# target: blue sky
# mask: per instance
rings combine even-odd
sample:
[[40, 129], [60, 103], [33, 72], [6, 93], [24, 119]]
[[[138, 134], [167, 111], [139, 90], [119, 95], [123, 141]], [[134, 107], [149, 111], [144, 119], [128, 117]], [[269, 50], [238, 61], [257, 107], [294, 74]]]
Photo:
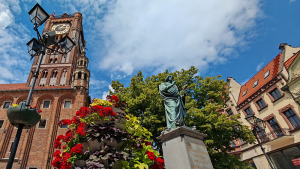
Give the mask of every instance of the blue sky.
[[27, 79], [32, 62], [26, 48], [26, 44], [31, 38], [36, 36], [27, 13], [37, 2], [51, 15], [54, 11], [56, 15], [67, 13], [72, 14], [77, 11], [83, 13], [83, 24], [87, 50], [87, 56], [90, 61], [89, 68], [91, 72], [90, 93], [92, 98], [100, 98], [107, 94], [109, 86], [112, 80], [118, 80], [128, 86], [132, 76], [141, 69], [146, 77], [168, 69], [172, 71], [196, 66], [199, 70], [201, 76], [211, 76], [222, 75], [225, 80], [228, 76], [235, 78], [238, 82], [243, 84], [254, 75], [280, 52], [278, 48], [280, 43], [287, 43], [293, 47], [300, 46], [298, 39], [300, 34], [298, 13], [300, 5], [300, 0], [228, 0], [224, 1], [216, 0], [163, 0], [133, 0], [129, 1], [111, 0], [57, 0], [49, 1], [37, 0], [0, 0], [0, 83], [25, 83]]

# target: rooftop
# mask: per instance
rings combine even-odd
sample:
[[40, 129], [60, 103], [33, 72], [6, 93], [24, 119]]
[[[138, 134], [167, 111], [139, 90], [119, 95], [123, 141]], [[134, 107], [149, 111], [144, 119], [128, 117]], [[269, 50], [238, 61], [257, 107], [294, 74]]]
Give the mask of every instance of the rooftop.
[[240, 92], [238, 102], [239, 105], [257, 91], [263, 86], [276, 76], [279, 72], [282, 53], [281, 51], [271, 62], [270, 62], [255, 75], [247, 82], [242, 86]]

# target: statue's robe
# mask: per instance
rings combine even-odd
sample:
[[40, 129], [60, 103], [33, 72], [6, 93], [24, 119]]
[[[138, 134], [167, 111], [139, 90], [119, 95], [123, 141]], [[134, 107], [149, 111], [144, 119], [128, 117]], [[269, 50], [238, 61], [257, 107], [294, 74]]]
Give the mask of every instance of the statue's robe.
[[183, 119], [184, 118], [188, 115], [187, 114], [184, 108], [184, 104], [182, 96], [180, 96], [177, 86], [168, 82], [164, 82], [160, 85], [159, 86], [159, 91], [164, 103], [166, 115], [167, 127], [171, 129], [171, 130], [176, 128], [176, 123], [180, 124], [178, 125], [182, 125], [184, 124]]

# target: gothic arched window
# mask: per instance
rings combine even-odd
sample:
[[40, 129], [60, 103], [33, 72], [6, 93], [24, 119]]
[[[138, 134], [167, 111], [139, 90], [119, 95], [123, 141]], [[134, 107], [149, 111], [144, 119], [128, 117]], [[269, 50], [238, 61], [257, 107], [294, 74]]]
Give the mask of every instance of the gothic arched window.
[[47, 78], [48, 72], [47, 70], [44, 70], [42, 76], [42, 78]]
[[84, 76], [84, 80], [87, 80], [87, 74], [85, 72]]
[[57, 70], [53, 70], [52, 75], [51, 77], [54, 78], [58, 77], [57, 76], [57, 72], [58, 74]]
[[81, 59], [80, 64], [81, 65], [83, 65], [83, 61]]
[[78, 79], [81, 79], [82, 73], [80, 72], [78, 72]]

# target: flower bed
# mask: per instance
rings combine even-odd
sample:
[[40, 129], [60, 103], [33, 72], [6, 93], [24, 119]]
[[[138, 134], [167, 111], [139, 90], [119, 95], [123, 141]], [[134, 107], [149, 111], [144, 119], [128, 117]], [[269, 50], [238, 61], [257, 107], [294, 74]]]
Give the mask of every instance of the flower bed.
[[152, 140], [149, 138], [153, 135], [148, 130], [141, 126], [137, 118], [131, 115], [128, 115], [117, 107], [122, 107], [125, 103], [118, 103], [119, 99], [115, 96], [111, 96], [108, 101], [98, 99], [94, 99], [90, 107], [82, 107], [72, 119], [67, 119], [59, 122], [59, 125], [68, 125], [68, 131], [63, 135], [57, 136], [53, 147], [57, 149], [53, 155], [54, 159], [52, 164], [55, 168], [68, 169], [72, 167], [94, 169], [115, 168], [152, 169], [162, 169], [164, 166], [164, 161], [159, 156], [158, 152], [152, 149]]

